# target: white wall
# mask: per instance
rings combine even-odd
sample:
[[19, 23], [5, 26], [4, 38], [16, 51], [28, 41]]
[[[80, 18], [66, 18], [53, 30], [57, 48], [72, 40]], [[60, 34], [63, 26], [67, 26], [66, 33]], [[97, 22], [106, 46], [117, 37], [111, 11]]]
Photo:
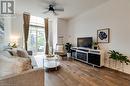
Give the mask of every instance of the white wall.
[[0, 42], [0, 49], [1, 47], [5, 47], [9, 44], [7, 43], [13, 42], [17, 42], [17, 44], [21, 46], [18, 47], [22, 47], [23, 45], [23, 18], [22, 14], [16, 14], [13, 16], [6, 16], [2, 17], [4, 18], [4, 23], [5, 35], [4, 40], [1, 44]]
[[[53, 17], [55, 18], [51, 18], [49, 22], [50, 23], [49, 26], [50, 27], [49, 30], [49, 35], [52, 37], [48, 38], [52, 40], [49, 42], [53, 42], [53, 46], [52, 44], [54, 50], [56, 46], [56, 44], [60, 44], [64, 43], [62, 44], [66, 43], [67, 36], [66, 38], [67, 32], [67, 20], [59, 18]], [[61, 38], [59, 37], [63, 37], [63, 39]], [[52, 26], [51, 27], [51, 25], [52, 25]]]
[[52, 37], [53, 41], [53, 50], [54, 50], [56, 45], [58, 41], [57, 28], [57, 18], [53, 18], [52, 23], [52, 29], [53, 39]]
[[12, 18], [12, 28], [11, 35], [11, 39], [15, 38], [15, 39], [17, 42], [19, 46], [19, 47], [23, 47], [24, 44], [23, 43], [24, 38], [23, 37], [23, 14], [15, 14], [15, 17]]
[[11, 18], [9, 17], [0, 17], [0, 18], [4, 18], [4, 39], [2, 41], [0, 38], [0, 50], [2, 50], [7, 46], [10, 41], [11, 29]]
[[[96, 40], [97, 34], [97, 30], [99, 29], [110, 28], [110, 43], [103, 44], [100, 44], [100, 47], [106, 50], [116, 50], [128, 56], [130, 56], [130, 21], [130, 0], [111, 0], [101, 5], [96, 8], [82, 14], [69, 21], [68, 34], [68, 41], [72, 43], [75, 47], [76, 45], [76, 41], [77, 37], [85, 37], [90, 36], [94, 37], [94, 40]], [[125, 65], [123, 69], [125, 70], [123, 71], [130, 74], [130, 65]], [[105, 66], [110, 67], [107, 63], [109, 63], [108, 57], [105, 57]], [[113, 63], [111, 66], [111, 67], [118, 70], [122, 71], [123, 70], [119, 67], [120, 68], [115, 68]]]
[[53, 31], [52, 24], [52, 20], [50, 19], [49, 18], [48, 29], [49, 33], [48, 31], [49, 35], [48, 39], [49, 41], [49, 53], [51, 53], [52, 55], [53, 51], [53, 34], [52, 29]]
[[58, 35], [57, 33], [58, 37], [58, 43], [60, 44], [64, 44], [68, 41], [66, 40], [67, 38], [67, 33], [68, 21], [64, 19], [58, 18], [58, 29], [57, 27], [58, 31]]
[[11, 18], [6, 18], [5, 16], [4, 21], [5, 33], [5, 37], [4, 44], [6, 45], [10, 42], [11, 30]]

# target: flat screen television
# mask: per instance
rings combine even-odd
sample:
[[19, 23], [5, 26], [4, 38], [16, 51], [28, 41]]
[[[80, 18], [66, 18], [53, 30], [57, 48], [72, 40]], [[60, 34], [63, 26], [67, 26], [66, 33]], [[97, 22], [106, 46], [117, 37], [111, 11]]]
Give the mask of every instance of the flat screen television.
[[81, 38], [77, 38], [77, 47], [83, 47], [88, 48], [92, 48], [92, 39], [93, 41], [92, 37], [83, 37]]

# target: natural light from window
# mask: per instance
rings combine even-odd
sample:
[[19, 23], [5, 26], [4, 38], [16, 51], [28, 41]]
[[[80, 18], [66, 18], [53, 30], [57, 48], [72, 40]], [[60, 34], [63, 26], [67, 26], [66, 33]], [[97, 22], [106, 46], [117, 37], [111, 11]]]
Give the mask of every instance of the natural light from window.
[[44, 51], [45, 37], [44, 30], [45, 32], [44, 27], [44, 18], [37, 17], [35, 16], [31, 16], [30, 21], [29, 33], [28, 44], [28, 50], [34, 51], [33, 52], [34, 54], [43, 53]]
[[44, 19], [40, 17], [32, 16], [31, 15], [30, 21], [30, 25], [36, 25], [44, 27]]

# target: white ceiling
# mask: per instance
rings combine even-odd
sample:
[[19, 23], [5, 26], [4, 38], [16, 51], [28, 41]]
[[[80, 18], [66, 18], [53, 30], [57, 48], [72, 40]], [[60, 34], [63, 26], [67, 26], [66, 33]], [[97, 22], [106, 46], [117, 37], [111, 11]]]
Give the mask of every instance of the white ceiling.
[[[85, 11], [91, 10], [91, 9], [96, 7], [109, 0], [55, 0], [57, 4], [61, 5], [64, 9], [64, 12], [56, 12], [60, 15], [57, 16], [60, 18], [64, 18], [69, 19], [78, 15], [84, 12]], [[45, 11], [44, 7], [45, 8], [49, 5], [45, 2], [48, 0], [15, 0], [15, 12], [18, 13], [29, 12], [31, 15], [45, 17], [43, 16], [47, 16], [42, 13], [43, 12]]]

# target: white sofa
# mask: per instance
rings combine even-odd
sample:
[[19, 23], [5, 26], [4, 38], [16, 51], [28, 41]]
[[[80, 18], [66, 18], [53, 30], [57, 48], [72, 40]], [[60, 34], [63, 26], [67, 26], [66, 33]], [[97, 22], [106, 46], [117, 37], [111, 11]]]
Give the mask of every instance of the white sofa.
[[13, 56], [7, 51], [4, 51], [0, 52], [0, 78], [3, 77], [14, 74], [17, 74], [27, 70], [32, 69], [32, 65], [31, 60], [29, 57], [20, 57], [16, 55], [17, 56]]

